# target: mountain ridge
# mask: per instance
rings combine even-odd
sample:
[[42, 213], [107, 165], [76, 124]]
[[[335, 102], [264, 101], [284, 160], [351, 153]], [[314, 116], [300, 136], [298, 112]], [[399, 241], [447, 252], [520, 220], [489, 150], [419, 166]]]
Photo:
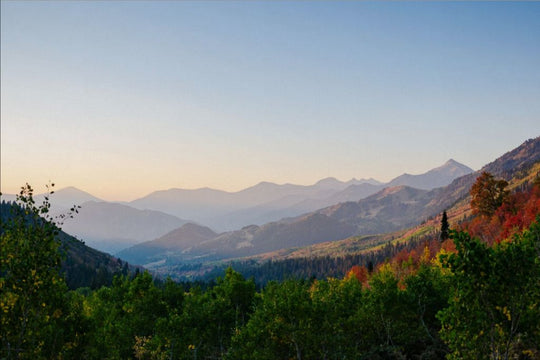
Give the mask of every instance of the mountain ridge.
[[64, 222], [62, 229], [83, 239], [86, 243], [103, 251], [113, 253], [141, 242], [154, 239], [186, 223], [187, 221], [166, 213], [152, 210], [139, 210], [123, 204], [92, 201], [82, 203], [77, 216]]
[[[430, 189], [449, 184], [454, 178], [473, 171], [472, 169], [451, 159], [440, 166], [418, 175], [402, 175], [392, 180], [388, 183], [382, 183], [371, 178], [358, 180], [354, 178], [346, 182], [340, 181], [332, 177], [321, 179], [312, 185], [276, 184], [268, 182], [261, 182], [255, 185], [236, 192], [227, 192], [219, 190], [207, 189], [203, 191], [215, 191], [211, 202], [201, 189], [190, 190], [178, 189], [157, 191], [128, 203], [134, 207], [160, 210], [183, 218], [187, 218], [221, 231], [228, 230], [233, 230], [249, 224], [261, 225], [267, 222], [276, 221], [285, 217], [299, 215], [341, 201], [359, 200], [374, 193], [387, 186], [404, 185], [414, 186], [418, 184], [420, 188]], [[201, 194], [201, 198], [197, 200], [197, 194]]]
[[[302, 215], [265, 224], [260, 226], [254, 225], [236, 231], [224, 232], [214, 239], [203, 242], [197, 246], [177, 254], [176, 261], [208, 261], [254, 255], [265, 252], [305, 245], [310, 242], [314, 244], [326, 241], [345, 239], [349, 237], [395, 231], [411, 226], [423, 219], [431, 217], [466, 197], [479, 172], [474, 172], [456, 178], [449, 185], [429, 190], [419, 189], [404, 185], [384, 188], [376, 193], [358, 201], [349, 201], [333, 205]], [[540, 158], [536, 152], [540, 153], [540, 146], [534, 146], [531, 142], [529, 152], [533, 152], [535, 156], [521, 156], [522, 163], [526, 163], [531, 158]], [[502, 163], [501, 167], [516, 156], [505, 155], [492, 163]], [[321, 237], [313, 237], [312, 229], [318, 229], [322, 233]], [[445, 165], [454, 166], [453, 161], [449, 161]], [[540, 137], [533, 142], [540, 145]], [[482, 169], [490, 168], [487, 164]]]
[[[69, 187], [58, 190], [54, 195], [53, 212], [57, 214], [64, 212], [75, 204], [82, 205], [79, 216], [66, 224], [67, 230], [72, 234], [86, 241], [102, 251], [114, 253], [135, 244], [155, 239], [173, 229], [166, 224], [162, 230], [148, 234], [147, 228], [155, 228], [154, 224], [135, 210], [160, 212], [162, 216], [173, 216], [187, 222], [193, 222], [209, 226], [215, 231], [233, 231], [251, 224], [262, 226], [267, 223], [279, 221], [285, 218], [291, 218], [342, 202], [355, 201], [365, 198], [384, 188], [385, 184], [371, 178], [358, 180], [354, 178], [348, 181], [341, 181], [331, 176], [318, 181], [312, 185], [278, 184], [263, 181], [255, 185], [236, 192], [228, 192], [205, 187], [192, 190], [175, 188], [155, 191], [146, 196], [127, 203], [105, 202], [94, 196], [74, 187]], [[425, 173], [430, 175], [435, 170], [446, 169], [453, 166], [462, 166], [464, 172], [469, 168], [450, 159], [444, 164]], [[132, 221], [124, 215], [129, 211], [139, 221]], [[97, 214], [95, 202], [100, 203], [102, 215]], [[116, 219], [116, 229], [110, 223], [111, 219]], [[131, 208], [130, 210], [111, 204], [118, 204]], [[407, 185], [407, 178], [400, 182]], [[93, 214], [93, 218], [86, 215], [90, 212]], [[415, 179], [424, 175], [418, 174]], [[149, 199], [150, 203], [144, 204]], [[175, 225], [181, 226], [182, 222]]]

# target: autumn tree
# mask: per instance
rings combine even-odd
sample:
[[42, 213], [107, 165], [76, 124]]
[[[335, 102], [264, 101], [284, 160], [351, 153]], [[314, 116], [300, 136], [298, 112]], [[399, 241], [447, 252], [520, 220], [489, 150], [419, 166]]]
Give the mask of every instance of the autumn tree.
[[509, 192], [505, 189], [508, 185], [507, 181], [501, 179], [497, 181], [491, 173], [484, 171], [477, 179], [470, 190], [470, 194], [472, 197], [471, 206], [473, 213], [491, 217], [495, 212], [503, 203]]

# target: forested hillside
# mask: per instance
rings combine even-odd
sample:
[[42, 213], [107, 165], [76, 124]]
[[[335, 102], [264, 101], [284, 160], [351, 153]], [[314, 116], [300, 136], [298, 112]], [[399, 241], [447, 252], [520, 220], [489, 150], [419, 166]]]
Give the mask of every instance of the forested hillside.
[[[141, 268], [132, 266], [126, 262], [99, 251], [87, 246], [81, 241], [64, 232], [56, 228], [59, 249], [61, 257], [61, 269], [65, 276], [67, 286], [71, 289], [76, 289], [82, 287], [89, 287], [95, 289], [105, 285], [111, 285], [114, 276], [122, 274], [126, 275], [142, 269]], [[45, 202], [40, 207], [41, 209], [39, 214], [32, 214], [30, 210], [26, 207], [22, 207], [13, 202], [4, 202], [0, 203], [0, 218], [1, 222], [0, 233], [3, 233], [11, 222], [25, 212], [30, 212], [24, 216], [27, 222], [40, 222], [33, 217], [36, 216], [49, 216], [50, 204], [48, 197], [45, 197]], [[32, 196], [32, 189], [28, 187], [23, 189], [23, 203]], [[26, 204], [35, 207], [34, 211], [38, 211], [35, 204]], [[54, 220], [62, 222], [64, 219], [61, 217]], [[73, 215], [77, 208], [72, 208]], [[71, 216], [67, 213], [63, 215]], [[53, 220], [50, 216], [48, 220]], [[55, 192], [51, 190], [51, 194]]]
[[[211, 285], [203, 287], [155, 280], [148, 272], [116, 276], [112, 284], [93, 291], [87, 288], [68, 290], [60, 265], [61, 260], [56, 226], [32, 214], [46, 215], [47, 207], [34, 207], [30, 195], [24, 198], [29, 210], [3, 222], [0, 264], [0, 318], [1, 358], [46, 359], [299, 359], [511, 359], [538, 359], [540, 355], [540, 179], [530, 178], [510, 192], [506, 182], [486, 172], [476, 182], [471, 192], [472, 215], [447, 229], [444, 220], [441, 224], [441, 236], [413, 243], [379, 265], [359, 259], [344, 276], [302, 280], [290, 279], [279, 282], [272, 281], [260, 288], [231, 267]], [[458, 229], [470, 229], [474, 236]]]
[[540, 171], [540, 137], [529, 140], [483, 167], [480, 171], [457, 178], [446, 186], [429, 191], [403, 186], [387, 188], [360, 201], [339, 203], [305, 215], [259, 226], [253, 225], [205, 239], [195, 236], [190, 237], [188, 232], [180, 231], [181, 236], [174, 236], [174, 232], [167, 237], [167, 245], [160, 244], [162, 239], [151, 241], [118, 254], [121, 258], [145, 265], [153, 271], [178, 280], [209, 279], [221, 274], [229, 264], [255, 277], [257, 283], [263, 283], [270, 279], [284, 279], [290, 276], [305, 278], [332, 276], [344, 276], [352, 261], [376, 264], [404, 249], [410, 248], [414, 242], [421, 242], [437, 236], [440, 218], [443, 211], [447, 210], [453, 224], [460, 222], [471, 216], [469, 190], [481, 172], [492, 172], [493, 176], [508, 180], [511, 191], [518, 190], [531, 183]]

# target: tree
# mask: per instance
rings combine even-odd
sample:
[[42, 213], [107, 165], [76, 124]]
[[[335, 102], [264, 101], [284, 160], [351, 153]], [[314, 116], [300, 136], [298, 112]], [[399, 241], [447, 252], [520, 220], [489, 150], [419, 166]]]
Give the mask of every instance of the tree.
[[484, 359], [537, 358], [540, 354], [538, 346], [540, 331], [540, 313], [537, 308], [540, 301], [540, 260], [537, 252], [540, 236], [540, 217], [532, 225], [530, 230], [514, 237], [513, 241], [500, 243], [491, 248], [476, 238], [472, 238], [466, 233], [454, 233], [453, 237], [458, 253], [441, 256], [444, 264], [453, 274], [449, 306], [437, 315], [442, 324], [441, 337], [446, 341], [452, 352], [451, 359]]
[[53, 192], [50, 188], [42, 205], [37, 206], [33, 198], [33, 189], [27, 183], [17, 196], [17, 203], [11, 206], [11, 214], [2, 219], [0, 230], [0, 335], [2, 348], [0, 358], [54, 358], [60, 356], [63, 344], [66, 340], [66, 327], [61, 325], [69, 313], [69, 308], [66, 298], [67, 289], [60, 268], [62, 257], [60, 251], [59, 228], [48, 215], [50, 207], [49, 196]]
[[315, 356], [309, 356], [306, 352], [313, 351], [314, 343], [310, 341], [310, 335], [315, 327], [312, 326], [313, 308], [307, 283], [295, 280], [287, 280], [282, 283], [270, 282], [261, 295], [262, 298], [246, 325], [240, 332], [233, 337], [233, 346], [228, 358], [235, 359], [258, 359], [262, 360], [279, 359], [296, 359], [315, 358]]
[[449, 228], [448, 217], [446, 211], [447, 210], [443, 211], [441, 222], [441, 230], [440, 237], [441, 241], [447, 240], [449, 237]]
[[366, 292], [358, 309], [356, 316], [360, 337], [359, 350], [364, 353], [365, 358], [405, 358], [406, 354], [410, 352], [413, 342], [424, 335], [425, 331], [417, 320], [416, 305], [407, 292], [401, 289], [399, 280], [389, 264], [384, 264], [377, 272], [373, 274], [369, 282], [369, 288]]
[[154, 280], [148, 272], [144, 270], [132, 279], [128, 276], [116, 276], [111, 287], [103, 287], [92, 294], [88, 302], [94, 331], [90, 336], [91, 340], [90, 351], [86, 356], [92, 358], [117, 358], [126, 359], [131, 357], [135, 351], [138, 356], [146, 351], [150, 351], [153, 344], [151, 340], [155, 333], [155, 324], [162, 318], [167, 317], [167, 307], [163, 299], [163, 292], [155, 286]]
[[496, 180], [491, 173], [484, 171], [477, 179], [470, 191], [470, 195], [472, 196], [471, 205], [474, 214], [478, 214], [490, 217], [494, 214], [497, 209], [502, 205], [509, 193], [506, 189], [508, 183], [504, 180]]

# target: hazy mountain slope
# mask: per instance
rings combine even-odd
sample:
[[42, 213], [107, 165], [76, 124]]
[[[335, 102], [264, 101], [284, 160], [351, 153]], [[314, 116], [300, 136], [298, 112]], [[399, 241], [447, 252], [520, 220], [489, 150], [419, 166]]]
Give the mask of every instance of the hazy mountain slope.
[[483, 167], [480, 171], [488, 171], [495, 175], [509, 179], [531, 166], [540, 160], [540, 137], [536, 137], [528, 140], [518, 147], [506, 153], [497, 159]]
[[[270, 251], [314, 244], [326, 241], [342, 239], [354, 235], [364, 235], [388, 232], [406, 228], [438, 214], [454, 204], [467, 198], [469, 190], [479, 173], [471, 173], [455, 179], [449, 185], [428, 191], [407, 186], [399, 186], [387, 188], [358, 201], [340, 203], [297, 217], [259, 226], [250, 226], [238, 231], [227, 232], [213, 239], [205, 241], [194, 247], [177, 254], [176, 261], [224, 259], [257, 254]], [[484, 169], [499, 168], [509, 173], [514, 171], [513, 166], [523, 167], [537, 159], [540, 153], [537, 138], [506, 154], [491, 164], [487, 165]], [[454, 161], [449, 161], [443, 168], [456, 168]]]
[[[376, 233], [395, 230], [414, 222], [423, 207], [430, 199], [427, 191], [402, 186], [384, 190], [366, 199], [355, 202], [348, 202], [336, 205], [302, 216], [270, 223], [260, 226], [252, 225], [236, 231], [227, 232], [209, 240], [204, 241], [194, 246], [186, 246], [180, 243], [174, 255], [170, 249], [159, 254], [153, 253], [152, 260], [165, 259], [169, 261], [207, 261], [252, 255], [287, 248], [304, 246], [332, 240], [339, 240], [358, 234]], [[139, 250], [140, 254], [125, 258], [132, 261], [137, 258], [142, 258], [144, 250], [140, 247], [133, 247], [123, 252], [133, 253]]]
[[389, 187], [404, 185], [420, 189], [429, 190], [439, 187], [445, 186], [451, 183], [454, 179], [473, 172], [474, 170], [450, 158], [446, 163], [423, 174], [417, 175], [404, 174], [390, 181], [386, 186]]
[[[354, 179], [348, 182], [342, 182], [333, 178], [327, 178], [309, 186], [286, 184], [280, 185], [267, 182], [262, 182], [249, 188], [236, 192], [228, 192], [206, 188], [193, 190], [175, 189], [154, 192], [140, 199], [132, 201], [129, 205], [139, 209], [151, 209], [163, 211], [184, 218], [188, 218], [220, 230], [233, 230], [248, 224], [260, 224], [291, 215], [298, 215], [303, 211], [293, 210], [280, 212], [280, 210], [291, 206], [304, 200], [325, 198], [344, 189], [348, 186], [363, 181]], [[372, 183], [376, 182], [374, 179], [367, 180]]]
[[122, 249], [144, 241], [154, 239], [186, 223], [186, 221], [168, 214], [156, 211], [146, 210], [140, 210], [124, 205], [113, 203], [91, 201], [82, 204], [78, 214], [72, 219], [67, 220], [63, 226], [65, 231], [80, 238], [90, 245], [106, 252], [114, 253]]
[[[55, 191], [50, 197], [51, 203], [51, 211], [59, 213], [61, 212], [65, 212], [70, 209], [75, 205], [80, 205], [89, 201], [104, 201], [89, 193], [73, 187], [67, 187]], [[16, 201], [16, 194], [2, 194], [2, 200], [7, 201]], [[41, 204], [46, 194], [42, 193], [34, 196], [34, 199], [37, 204]]]
[[333, 194], [331, 196], [321, 199], [309, 199], [295, 204], [286, 210], [291, 214], [287, 216], [294, 216], [294, 214], [310, 212], [332, 205], [349, 201], [357, 201], [374, 194], [384, 188], [384, 184], [379, 184], [379, 185], [368, 183], [362, 183], [360, 184], [352, 184], [343, 190]]
[[231, 206], [231, 193], [223, 191], [206, 188], [192, 190], [180, 189], [173, 189], [156, 191], [144, 197], [128, 203], [129, 205], [138, 209], [147, 209], [161, 211], [184, 218], [189, 218], [198, 221], [202, 218], [215, 215], [224, 211]]
[[456, 200], [469, 198], [469, 192], [472, 185], [480, 174], [484, 171], [490, 172], [495, 176], [509, 180], [524, 176], [532, 166], [540, 161], [540, 137], [528, 140], [516, 148], [504, 154], [492, 162], [485, 165], [478, 171], [461, 177], [455, 180], [448, 186], [434, 190], [435, 196], [426, 206], [421, 216], [427, 217], [433, 214], [438, 213], [448, 208], [454, 204]]
[[153, 261], [158, 261], [169, 252], [186, 251], [204, 241], [219, 236], [209, 228], [190, 223], [186, 223], [180, 227], [154, 240], [141, 243], [127, 249], [120, 251], [117, 255], [118, 257], [133, 263], [142, 264], [146, 264]]
[[[127, 273], [136, 269], [112, 256], [92, 248], [63, 231], [58, 234], [61, 244], [61, 250], [65, 253], [65, 257], [62, 262], [62, 269], [65, 273], [67, 285], [72, 289], [80, 287], [98, 287], [102, 285], [110, 285], [114, 274]], [[2, 230], [2, 224], [10, 219], [13, 215], [12, 211], [13, 203], [3, 201], [0, 205], [0, 233]]]
[[344, 223], [355, 225], [357, 234], [366, 234], [386, 232], [395, 230], [415, 222], [425, 206], [431, 199], [431, 193], [427, 191], [404, 186], [387, 188], [369, 197], [356, 202], [347, 202], [335, 205], [318, 211], [318, 212]]
[[[506, 153], [476, 172], [464, 175], [452, 181], [449, 185], [426, 192], [408, 188], [400, 188], [387, 189], [377, 194], [358, 202], [342, 204], [319, 210], [326, 214], [361, 226], [373, 220], [382, 218], [393, 219], [392, 224], [399, 224], [400, 220], [405, 222], [413, 218], [412, 224], [418, 224], [430, 217], [440, 214], [443, 210], [448, 209], [453, 221], [456, 221], [469, 211], [470, 188], [482, 171], [492, 172], [497, 177], [503, 177], [511, 181], [511, 185], [520, 181], [537, 175], [537, 169], [540, 163], [540, 137], [528, 140], [518, 147]], [[342, 252], [343, 246], [362, 247], [367, 238], [353, 238], [338, 242], [322, 243], [298, 252], [302, 257], [306, 254], [321, 253], [327, 255], [338, 249]], [[404, 232], [403, 239], [410, 233], [423, 233], [439, 226], [440, 218], [429, 220], [423, 225], [418, 225], [409, 231]], [[376, 206], [379, 202], [388, 204], [393, 202], [398, 204], [397, 209], [402, 208], [405, 213], [416, 214], [416, 219], [406, 214], [396, 217], [399, 213], [389, 217], [388, 211], [393, 212], [394, 207]], [[374, 208], [376, 212], [365, 211]], [[290, 252], [286, 252], [290, 257]]]
[[[141, 209], [151, 209], [163, 211], [184, 218], [188, 218], [221, 231], [228, 231], [252, 224], [259, 225], [287, 217], [296, 216], [344, 201], [357, 201], [375, 193], [385, 187], [389, 186], [372, 179], [355, 179], [345, 182], [340, 181], [334, 178], [325, 178], [312, 185], [306, 186], [290, 184], [279, 185], [267, 182], [262, 182], [249, 188], [236, 192], [227, 192], [205, 188], [194, 190], [173, 189], [151, 193], [143, 198], [132, 201], [129, 205]], [[452, 159], [443, 165], [420, 175], [403, 175], [391, 181], [390, 186], [407, 185], [412, 187], [417, 183], [419, 188], [430, 189], [447, 184], [457, 177], [472, 170], [464, 165], [457, 163]]]
[[[55, 191], [51, 198], [51, 205], [61, 207], [70, 208], [74, 205], [80, 205], [86, 202], [91, 201], [101, 202], [102, 200], [98, 198], [87, 192], [81, 190], [74, 187], [67, 187]], [[36, 196], [36, 200], [40, 200], [43, 196], [43, 194]]]
[[[505, 177], [509, 182], [509, 190], [521, 188], [524, 183], [532, 183], [540, 172], [540, 141], [534, 139], [526, 142], [521, 146], [503, 155], [493, 162], [486, 165], [478, 172], [457, 179], [450, 186], [443, 188], [436, 199], [432, 200], [433, 203], [442, 202], [448, 197], [461, 199], [448, 206], [444, 207], [447, 211], [449, 221], [452, 227], [465, 217], [471, 215], [469, 189], [481, 171], [490, 171], [497, 177]], [[356, 253], [371, 249], [375, 246], [391, 241], [404, 242], [412, 238], [428, 234], [436, 235], [440, 228], [441, 216], [437, 216], [408, 229], [371, 237], [353, 237], [340, 241], [331, 241], [297, 249], [280, 251], [258, 255], [257, 259], [280, 259], [313, 256], [342, 255]], [[429, 203], [426, 207], [433, 206]]]
[[354, 231], [354, 227], [343, 224], [322, 214], [312, 214], [290, 222], [274, 222], [260, 226], [252, 225], [236, 231], [223, 233], [215, 238], [203, 242], [198, 245], [176, 254], [176, 261], [205, 261], [256, 254], [288, 247], [302, 246], [325, 241], [330, 238], [341, 239], [350, 236]]

